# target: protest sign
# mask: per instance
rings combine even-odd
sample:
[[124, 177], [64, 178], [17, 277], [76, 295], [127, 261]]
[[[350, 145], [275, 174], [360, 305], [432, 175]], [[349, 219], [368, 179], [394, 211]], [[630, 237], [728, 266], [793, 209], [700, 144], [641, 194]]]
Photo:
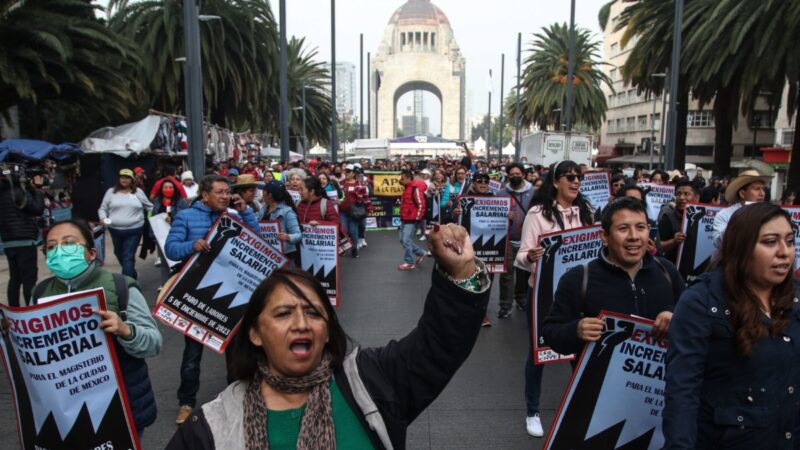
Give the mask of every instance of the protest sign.
[[339, 277], [337, 243], [337, 234], [340, 228], [338, 224], [324, 223], [317, 225], [302, 225], [303, 231], [302, 243], [300, 249], [301, 268], [309, 273], [323, 285], [333, 306], [339, 306]]
[[0, 305], [0, 312], [9, 329], [1, 331], [0, 348], [5, 371], [10, 383], [18, 424], [21, 449], [62, 449], [93, 450], [99, 448], [140, 449], [133, 417], [116, 355], [114, 338], [100, 329], [101, 317], [91, 311], [106, 308], [103, 288], [73, 293], [48, 303], [19, 308]]
[[[158, 246], [159, 246], [162, 255], [166, 255], [164, 249], [166, 240], [170, 230], [171, 225], [166, 221], [167, 213], [162, 213], [150, 217], [149, 220], [150, 226]], [[171, 260], [165, 256], [163, 256], [170, 268], [174, 267], [179, 264], [179, 261], [175, 261]]]
[[259, 224], [259, 231], [263, 239], [270, 245], [280, 253], [284, 253], [283, 241], [277, 238], [282, 231], [279, 221], [261, 221]]
[[488, 273], [505, 273], [508, 268], [506, 262], [506, 257], [508, 250], [508, 240], [509, 222], [508, 215], [511, 204], [511, 198], [502, 196], [470, 196], [459, 197], [459, 204], [462, 212], [460, 218], [461, 225], [465, 227], [470, 234], [470, 237], [476, 257], [480, 258], [486, 264]]
[[287, 259], [265, 241], [260, 235], [225, 213], [214, 223], [206, 239], [212, 250], [193, 254], [172, 284], [167, 288], [162, 301], [156, 304], [153, 313], [158, 319], [221, 354], [231, 341], [251, 295], [258, 285], [275, 270], [286, 264]]
[[588, 449], [592, 448], [638, 450], [653, 450], [662, 448], [665, 440], [662, 431], [662, 412], [664, 404], [665, 368], [667, 345], [667, 339], [653, 336], [652, 321], [636, 317], [606, 312], [602, 312], [600, 317], [605, 323], [605, 330], [599, 340], [585, 345], [545, 443], [544, 449]]
[[365, 224], [367, 229], [389, 229], [398, 227], [400, 222], [400, 197], [379, 197], [371, 196], [372, 210], [368, 210], [368, 213]]
[[402, 196], [404, 188], [401, 182], [401, 174], [398, 172], [371, 172], [373, 183], [373, 191], [375, 196], [386, 197], [397, 197]]
[[680, 273], [686, 281], [692, 281], [707, 269], [715, 249], [712, 235], [714, 219], [718, 212], [726, 207], [721, 206], [701, 204], [688, 204], [685, 209], [681, 224], [681, 232], [686, 233], [686, 239], [681, 244], [678, 251], [677, 264]]
[[542, 364], [574, 359], [574, 355], [560, 355], [548, 347], [544, 341], [542, 333], [543, 322], [548, 313], [554, 300], [554, 296], [560, 279], [566, 272], [574, 267], [586, 264], [598, 257], [602, 248], [599, 226], [590, 226], [552, 233], [545, 234], [540, 237], [539, 244], [543, 249], [543, 254], [537, 264], [535, 281], [536, 283], [532, 292], [531, 307], [533, 330], [534, 364]]
[[503, 186], [501, 182], [494, 179], [490, 179], [489, 184], [489, 191], [496, 195], [502, 190]]
[[293, 190], [288, 190], [287, 188], [287, 191], [291, 197], [295, 205], [299, 204], [301, 201], [301, 196], [300, 192]]
[[609, 171], [591, 171], [582, 173], [582, 180], [580, 186], [580, 192], [585, 199], [591, 204], [595, 211], [599, 211], [604, 208], [608, 204], [611, 194], [611, 176]]
[[647, 213], [648, 218], [657, 222], [661, 208], [664, 204], [669, 203], [674, 198], [675, 190], [675, 186], [671, 184], [639, 183], [638, 186], [642, 188], [645, 192], [648, 209]]
[[789, 213], [791, 217], [794, 224], [795, 240], [796, 255], [795, 270], [796, 268], [795, 276], [800, 277], [800, 206], [782, 206], [783, 209]]

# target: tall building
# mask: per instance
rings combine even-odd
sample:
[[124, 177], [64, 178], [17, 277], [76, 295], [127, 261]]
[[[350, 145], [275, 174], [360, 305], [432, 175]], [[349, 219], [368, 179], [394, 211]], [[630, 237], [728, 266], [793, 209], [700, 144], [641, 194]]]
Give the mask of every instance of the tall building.
[[[657, 163], [666, 131], [661, 126], [667, 122], [661, 118], [669, 116], [669, 96], [653, 98], [637, 94], [637, 88], [624, 83], [620, 69], [625, 64], [636, 41], [636, 36], [623, 48], [620, 41], [626, 29], [614, 31], [619, 16], [630, 3], [617, 0], [612, 4], [608, 21], [604, 30], [603, 61], [607, 63], [602, 69], [613, 82], [613, 91], [603, 84], [603, 90], [606, 96], [608, 105], [606, 120], [601, 129], [598, 162], [623, 163], [647, 166], [650, 162], [648, 141], [654, 140], [656, 150], [654, 159]], [[713, 103], [701, 106], [696, 100], [691, 99], [687, 118], [686, 163], [695, 163], [709, 169], [712, 163], [715, 137], [714, 128]], [[770, 112], [763, 98], [756, 102], [753, 123], [740, 115], [738, 123], [733, 132], [733, 161], [740, 160], [745, 157], [761, 157], [760, 147], [772, 145], [775, 138], [775, 129], [769, 118]], [[778, 111], [772, 111], [773, 118]]]
[[[356, 67], [353, 63], [347, 62], [336, 62], [336, 106], [337, 114], [344, 120], [349, 122], [354, 120], [354, 109], [356, 102], [356, 87], [357, 81]], [[330, 70], [330, 64], [326, 65]]]

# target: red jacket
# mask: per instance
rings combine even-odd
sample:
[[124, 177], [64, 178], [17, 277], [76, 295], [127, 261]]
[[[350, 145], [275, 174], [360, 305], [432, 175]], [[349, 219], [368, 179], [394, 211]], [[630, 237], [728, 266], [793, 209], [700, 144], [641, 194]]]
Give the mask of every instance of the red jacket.
[[355, 181], [352, 182], [346, 181], [341, 184], [341, 188], [344, 193], [344, 200], [340, 206], [341, 211], [349, 213], [351, 205], [360, 202], [370, 205], [370, 200], [367, 186], [363, 183]]
[[419, 180], [414, 180], [405, 185], [405, 189], [402, 196], [401, 203], [401, 220], [405, 222], [418, 221], [423, 219], [425, 215], [426, 205], [424, 194], [427, 188], [426, 182]]
[[326, 212], [324, 218], [322, 214], [322, 198], [319, 197], [311, 202], [302, 201], [296, 205], [298, 219], [301, 224], [305, 224], [311, 221], [339, 223], [339, 216], [332, 200], [326, 198]]
[[181, 198], [186, 199], [187, 197], [185, 190], [181, 182], [176, 178], [172, 176], [168, 176], [160, 179], [154, 184], [151, 190], [150, 195], [151, 198], [154, 198], [159, 195], [162, 184], [166, 181], [172, 182], [175, 187], [175, 189], [179, 194]]

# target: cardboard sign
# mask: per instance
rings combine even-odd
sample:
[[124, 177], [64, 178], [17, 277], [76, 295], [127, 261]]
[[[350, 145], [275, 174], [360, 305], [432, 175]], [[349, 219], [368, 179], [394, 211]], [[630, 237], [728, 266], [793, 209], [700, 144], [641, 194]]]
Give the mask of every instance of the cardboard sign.
[[[150, 217], [149, 222], [157, 244], [160, 248], [163, 255], [166, 255], [165, 249], [165, 244], [171, 225], [166, 221], [167, 213], [162, 213]], [[174, 267], [180, 263], [179, 261], [174, 261], [164, 256], [167, 263], [170, 268]]]
[[0, 305], [0, 314], [8, 324], [8, 329], [3, 331], [0, 346], [5, 371], [10, 383], [17, 419], [21, 447], [27, 449], [65, 449], [92, 450], [100, 448], [141, 449], [115, 350], [114, 338], [100, 329], [101, 317], [91, 311], [106, 308], [103, 288], [92, 290], [72, 293], [49, 303], [17, 308]]
[[603, 449], [654, 450], [662, 448], [665, 441], [662, 431], [662, 412], [664, 404], [665, 370], [667, 347], [667, 338], [656, 338], [652, 331], [652, 321], [635, 317], [606, 312], [602, 312], [600, 318], [605, 321], [605, 330], [599, 340], [586, 345], [581, 355], [545, 442], [544, 449]]
[[284, 250], [283, 242], [277, 236], [282, 232], [281, 228], [280, 221], [261, 221], [259, 224], [259, 231], [263, 239], [270, 245], [280, 253], [283, 254]]
[[399, 197], [403, 195], [404, 188], [400, 181], [401, 181], [401, 174], [398, 172], [372, 172], [373, 182], [373, 192], [375, 196], [384, 197]]
[[299, 204], [301, 201], [301, 196], [300, 192], [293, 190], [288, 190], [287, 188], [287, 191], [291, 197], [295, 205]]
[[546, 234], [540, 237], [539, 244], [544, 250], [543, 254], [536, 267], [535, 285], [532, 294], [531, 312], [532, 316], [533, 332], [534, 364], [542, 364], [574, 359], [574, 355], [560, 355], [547, 346], [542, 334], [542, 327], [545, 319], [553, 303], [556, 290], [560, 279], [568, 270], [588, 263], [598, 257], [602, 248], [602, 242], [600, 238], [600, 226], [590, 226]]
[[671, 184], [639, 183], [638, 186], [642, 188], [645, 192], [648, 209], [647, 214], [649, 219], [657, 222], [658, 220], [660, 211], [663, 205], [672, 201], [675, 194], [675, 186]]
[[486, 265], [488, 273], [505, 273], [508, 269], [507, 258], [509, 241], [508, 236], [510, 222], [508, 216], [511, 205], [511, 198], [504, 196], [470, 196], [463, 196], [458, 199], [461, 210], [460, 223], [470, 233], [470, 237], [476, 257], [480, 258]]
[[607, 205], [611, 196], [611, 175], [609, 171], [592, 171], [582, 173], [582, 180], [580, 186], [580, 193], [588, 201], [595, 211], [600, 211]]
[[503, 189], [503, 184], [499, 181], [492, 179], [490, 179], [489, 184], [489, 191], [496, 195]]
[[211, 247], [211, 251], [197, 253], [191, 257], [174, 281], [166, 290], [162, 302], [157, 303], [153, 311], [154, 316], [166, 324], [219, 353], [223, 352], [232, 339], [239, 324], [251, 295], [258, 285], [274, 271], [287, 263], [287, 259], [269, 244], [257, 233], [227, 214], [223, 214], [212, 227], [206, 239]]
[[789, 213], [791, 217], [794, 224], [795, 240], [796, 255], [795, 268], [796, 269], [795, 276], [800, 278], [800, 206], [782, 206], [782, 208]]
[[371, 196], [372, 209], [368, 213], [365, 224], [367, 229], [387, 229], [396, 228], [400, 221], [400, 197], [379, 197]]
[[339, 225], [331, 223], [322, 223], [318, 225], [302, 225], [303, 231], [302, 243], [300, 247], [301, 268], [309, 273], [323, 285], [333, 306], [339, 306], [339, 277], [337, 245], [338, 241]]
[[713, 223], [716, 215], [725, 207], [716, 205], [694, 204], [688, 204], [683, 215], [680, 231], [686, 234], [686, 238], [679, 248], [677, 258], [677, 266], [680, 273], [688, 283], [706, 271], [715, 250], [713, 242]]

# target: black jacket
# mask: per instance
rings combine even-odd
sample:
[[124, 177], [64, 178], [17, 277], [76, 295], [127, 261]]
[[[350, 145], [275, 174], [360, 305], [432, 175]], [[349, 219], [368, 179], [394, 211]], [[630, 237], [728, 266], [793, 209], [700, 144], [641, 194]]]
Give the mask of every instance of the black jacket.
[[0, 238], [4, 242], [19, 240], [38, 240], [40, 229], [36, 226], [35, 217], [43, 215], [44, 211], [44, 195], [38, 190], [23, 190], [19, 188], [9, 188], [5, 185], [0, 192], [0, 229]]
[[561, 354], [580, 353], [585, 343], [577, 336], [577, 324], [584, 317], [595, 317], [603, 310], [653, 319], [663, 311], [672, 311], [685, 287], [685, 283], [674, 265], [666, 259], [659, 257], [660, 266], [650, 253], [646, 253], [641, 267], [633, 280], [623, 269], [609, 262], [605, 256], [607, 249], [600, 256], [588, 264], [589, 273], [585, 299], [582, 294], [584, 266], [575, 267], [561, 277], [554, 298], [554, 302], [544, 322], [543, 333], [545, 343]]
[[[434, 401], [469, 355], [477, 338], [489, 298], [490, 282], [484, 273], [482, 284], [484, 288], [482, 293], [471, 293], [463, 290], [434, 270], [423, 313], [416, 328], [401, 340], [393, 340], [383, 347], [360, 350], [354, 357], [357, 374], [341, 369], [335, 371], [334, 378], [352, 410], [356, 412], [376, 449], [388, 448], [381, 441], [380, 433], [365, 417], [369, 412], [357, 401], [352, 388], [363, 383], [368, 397], [377, 408], [378, 419], [385, 427], [383, 437], [390, 440], [392, 449], [405, 449], [407, 426]], [[220, 395], [229, 394], [228, 408], [216, 400], [196, 409], [177, 431], [167, 446], [168, 450], [190, 449], [194, 450], [231, 449], [243, 448], [244, 434], [237, 427], [241, 428], [241, 409], [237, 401], [244, 391], [237, 382], [231, 387], [239, 393], [230, 394], [230, 387]], [[222, 422], [224, 427], [217, 426], [215, 422]]]

